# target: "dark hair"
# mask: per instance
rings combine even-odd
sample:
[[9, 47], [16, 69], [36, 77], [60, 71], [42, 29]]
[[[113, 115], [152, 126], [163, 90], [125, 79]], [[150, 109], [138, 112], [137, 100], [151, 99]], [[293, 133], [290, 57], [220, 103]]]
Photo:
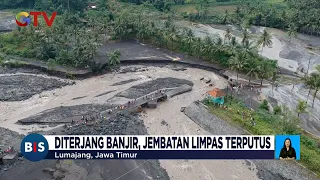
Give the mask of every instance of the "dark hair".
[[289, 149], [290, 148], [292, 147], [291, 139], [290, 138], [286, 138], [284, 142], [284, 146], [282, 147], [286, 147], [285, 143], [288, 139], [290, 143]]

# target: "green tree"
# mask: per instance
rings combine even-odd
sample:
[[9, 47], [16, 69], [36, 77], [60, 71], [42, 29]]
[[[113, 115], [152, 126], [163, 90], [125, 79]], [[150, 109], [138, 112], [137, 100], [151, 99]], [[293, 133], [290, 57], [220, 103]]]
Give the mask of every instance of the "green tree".
[[195, 56], [199, 58], [201, 54], [202, 50], [202, 41], [200, 37], [197, 37], [195, 40], [195, 42], [192, 47], [193, 51], [195, 55]]
[[244, 44], [247, 40], [249, 42], [250, 35], [249, 34], [248, 30], [247, 29], [243, 29], [242, 34], [242, 39], [241, 43]]
[[223, 24], [227, 24], [229, 17], [228, 9], [227, 11], [226, 9], [224, 15], [222, 15], [222, 18], [220, 19], [222, 19], [221, 23]]
[[227, 31], [224, 33], [224, 43], [226, 43], [226, 41], [230, 41], [231, 37], [232, 38], [231, 30], [229, 27], [225, 30]]
[[267, 29], [265, 29], [262, 34], [259, 38], [257, 44], [259, 45], [257, 46], [262, 46], [261, 54], [262, 56], [263, 49], [265, 46], [269, 47], [273, 44], [271, 38], [272, 40], [272, 36], [265, 30]]
[[263, 80], [268, 78], [272, 76], [274, 72], [275, 69], [274, 68], [272, 65], [272, 62], [269, 60], [261, 60], [257, 67], [258, 69], [257, 75], [258, 73], [258, 79], [259, 77], [261, 81], [260, 86], [262, 87]]
[[313, 88], [314, 84], [314, 80], [316, 79], [314, 79], [310, 76], [307, 75], [303, 77], [302, 80], [303, 80], [305, 84], [309, 89], [306, 102], [308, 102], [309, 96], [311, 91], [314, 87]]
[[271, 78], [272, 82], [272, 96], [274, 96], [274, 86], [276, 86], [277, 82], [280, 77], [277, 73], [276, 71], [274, 72], [273, 73]]
[[276, 115], [281, 114], [282, 110], [281, 106], [275, 106], [274, 109], [274, 114]]
[[289, 38], [289, 42], [291, 42], [292, 37], [297, 37], [297, 28], [294, 24], [290, 24], [288, 29], [287, 30], [287, 35], [288, 35], [290, 39]]
[[191, 45], [192, 45], [194, 41], [194, 37], [193, 33], [191, 29], [187, 29], [185, 32], [185, 35], [182, 39], [183, 44], [187, 46], [187, 51], [190, 52], [191, 52]]
[[241, 52], [245, 54], [246, 57], [250, 56], [254, 56], [257, 52], [257, 48], [254, 44], [254, 42], [249, 42], [249, 40], [246, 40], [243, 44], [241, 48]]
[[174, 49], [174, 43], [178, 38], [177, 30], [175, 26], [171, 26], [169, 33], [168, 32], [167, 37], [171, 42], [171, 47], [173, 51]]
[[264, 110], [269, 111], [269, 108], [268, 101], [264, 99], [260, 105], [259, 108]]
[[208, 59], [210, 58], [210, 54], [212, 49], [213, 43], [212, 39], [208, 36], [206, 36], [204, 40], [203, 52], [206, 59], [207, 57]]
[[298, 103], [296, 107], [296, 110], [298, 118], [300, 117], [300, 114], [307, 113], [307, 103], [305, 101], [299, 100], [298, 99]]
[[142, 39], [142, 42], [144, 42], [144, 40], [147, 36], [148, 35], [148, 31], [146, 27], [144, 26], [143, 26], [138, 29], [137, 38]]
[[259, 70], [258, 65], [258, 61], [252, 57], [248, 57], [247, 59], [247, 63], [246, 64], [245, 69], [247, 72], [247, 76], [249, 76], [249, 81], [248, 85], [250, 85], [251, 81], [251, 80], [253, 77], [257, 78], [258, 76]]
[[314, 102], [317, 95], [317, 93], [320, 89], [320, 73], [311, 73], [311, 82], [313, 83], [312, 87], [313, 85], [314, 92], [313, 96], [312, 107], [314, 107]]
[[241, 70], [243, 70], [244, 67], [246, 63], [246, 59], [244, 55], [241, 53], [237, 54], [236, 56], [232, 56], [229, 62], [231, 69], [236, 71], [237, 75], [237, 83], [238, 81], [238, 75]]
[[120, 63], [120, 58], [121, 54], [120, 51], [116, 50], [117, 51], [110, 52], [108, 55], [109, 61], [108, 59], [108, 63], [111, 67], [112, 66], [116, 65]]
[[220, 53], [224, 51], [225, 49], [225, 44], [224, 46], [223, 41], [221, 37], [217, 37], [219, 38], [215, 41], [214, 46], [211, 52], [214, 53]]
[[237, 43], [236, 37], [232, 36], [234, 37], [231, 37], [231, 41], [229, 43], [229, 50], [232, 55], [236, 54], [238, 51], [240, 47], [238, 41]]

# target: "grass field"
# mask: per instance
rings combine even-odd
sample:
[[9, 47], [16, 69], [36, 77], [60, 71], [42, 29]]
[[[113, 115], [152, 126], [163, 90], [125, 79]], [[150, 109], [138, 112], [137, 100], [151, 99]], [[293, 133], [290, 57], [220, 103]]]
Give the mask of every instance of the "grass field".
[[[221, 108], [215, 107], [211, 104], [207, 104], [211, 113], [231, 123], [241, 127], [248, 131], [252, 134], [260, 135], [281, 134], [292, 134], [287, 132], [283, 129], [288, 125], [284, 125], [283, 121], [279, 116], [270, 114], [266, 112], [251, 112], [256, 122], [256, 126], [253, 126], [249, 119], [249, 110], [240, 102], [233, 100], [230, 106], [228, 102], [227, 102], [229, 110], [226, 110]], [[301, 135], [301, 159], [299, 162], [314, 172], [319, 176], [320, 174], [320, 140], [306, 133], [302, 130], [295, 126], [291, 126]], [[243, 119], [241, 114], [242, 112], [246, 112], [247, 116]], [[241, 113], [239, 115], [238, 113], [238, 109]]]

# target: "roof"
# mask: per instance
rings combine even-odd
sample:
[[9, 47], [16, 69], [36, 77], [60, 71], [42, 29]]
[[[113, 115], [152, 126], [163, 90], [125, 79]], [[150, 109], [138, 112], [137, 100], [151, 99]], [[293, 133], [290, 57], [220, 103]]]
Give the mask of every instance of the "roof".
[[225, 95], [224, 91], [218, 88], [216, 88], [211, 91], [207, 92], [210, 96], [215, 97], [220, 97], [225, 96]]

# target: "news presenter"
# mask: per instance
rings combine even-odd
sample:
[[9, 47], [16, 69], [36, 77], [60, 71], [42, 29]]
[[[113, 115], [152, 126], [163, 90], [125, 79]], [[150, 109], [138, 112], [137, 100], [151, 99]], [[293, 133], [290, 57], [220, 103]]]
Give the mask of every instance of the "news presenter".
[[292, 146], [290, 138], [286, 138], [284, 142], [284, 145], [280, 152], [280, 160], [295, 160], [296, 158], [296, 152], [294, 148]]

